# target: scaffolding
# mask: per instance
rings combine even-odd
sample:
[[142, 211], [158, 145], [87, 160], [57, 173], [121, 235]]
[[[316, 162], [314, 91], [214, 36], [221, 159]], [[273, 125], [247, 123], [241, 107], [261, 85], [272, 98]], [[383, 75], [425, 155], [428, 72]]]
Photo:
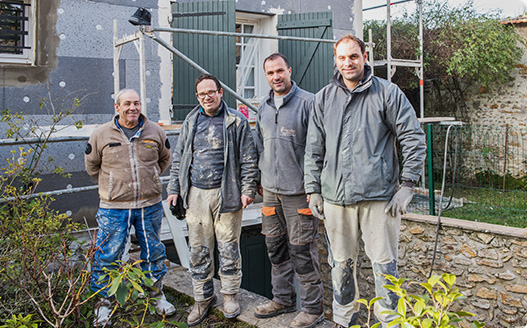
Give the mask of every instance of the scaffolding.
[[[153, 40], [158, 43], [178, 57], [202, 74], [208, 74], [209, 72], [166, 41], [156, 36], [154, 32], [186, 33], [191, 34], [201, 34], [221, 36], [233, 36], [246, 37], [258, 39], [291, 40], [298, 41], [328, 43], [332, 44], [336, 41], [329, 39], [323, 39], [300, 37], [283, 36], [259, 34], [217, 31], [174, 28], [154, 27], [141, 25], [138, 31], [133, 34], [124, 36], [120, 38], [117, 37], [117, 23], [114, 19], [114, 52], [114, 89], [115, 95], [119, 90], [119, 60], [123, 45], [133, 42], [138, 51], [140, 66], [140, 93], [141, 99], [146, 99], [146, 85], [145, 78], [146, 74], [144, 46], [144, 42], [145, 36]], [[252, 112], [257, 113], [257, 108], [249, 101], [225, 84], [220, 79], [220, 84], [225, 91], [231, 94], [239, 101], [247, 106]], [[146, 107], [144, 104], [142, 111], [146, 116]]]
[[363, 9], [365, 11], [385, 7], [387, 12], [386, 18], [387, 32], [387, 49], [386, 60], [378, 61], [373, 61], [373, 54], [374, 44], [372, 38], [371, 29], [368, 34], [369, 41], [367, 42], [370, 55], [369, 57], [372, 68], [376, 66], [387, 66], [387, 78], [389, 82], [396, 71], [396, 66], [405, 67], [415, 67], [417, 75], [419, 79], [420, 95], [420, 104], [419, 113], [421, 118], [424, 118], [424, 73], [423, 56], [424, 52], [423, 45], [423, 30], [422, 7], [422, 0], [415, 0], [418, 7], [419, 17], [419, 55], [417, 60], [399, 59], [392, 58], [391, 47], [391, 6], [394, 5], [408, 2], [413, 0], [403, 0], [395, 2], [391, 2], [387, 0], [386, 4], [376, 6]]

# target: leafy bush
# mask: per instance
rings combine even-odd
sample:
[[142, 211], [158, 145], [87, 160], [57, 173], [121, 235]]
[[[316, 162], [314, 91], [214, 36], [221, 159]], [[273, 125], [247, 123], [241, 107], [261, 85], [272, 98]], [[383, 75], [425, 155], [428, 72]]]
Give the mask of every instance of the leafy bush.
[[[24, 116], [7, 110], [3, 112], [0, 121], [9, 125], [6, 134], [9, 138], [25, 141], [28, 145], [11, 151], [11, 156], [6, 159], [5, 166], [0, 169], [0, 322], [5, 323], [2, 327], [38, 327], [40, 323], [53, 327], [89, 327], [93, 321], [97, 294], [89, 290], [94, 255], [96, 250], [94, 240], [88, 246], [77, 241], [73, 234], [82, 227], [69, 219], [67, 215], [51, 209], [53, 198], [34, 193], [41, 180], [38, 176], [41, 170], [39, 164], [52, 134], [58, 131], [62, 121], [69, 118], [80, 105], [80, 100], [74, 98], [72, 105], [60, 111], [53, 101], [44, 99], [39, 106], [47, 108], [51, 118], [51, 125], [43, 128], [35, 121], [25, 122]], [[135, 263], [119, 263], [116, 269], [109, 269], [103, 278], [108, 283], [105, 287], [115, 298], [114, 312], [126, 313], [127, 317], [122, 321], [134, 327], [163, 327], [168, 322], [164, 316], [161, 321], [144, 324], [145, 315], [154, 313], [155, 309], [143, 286], [152, 287], [152, 281], [144, 276], [144, 272], [134, 267]], [[55, 166], [50, 171], [63, 176], [69, 176], [64, 170]], [[82, 127], [82, 122], [74, 122], [77, 128]], [[53, 158], [48, 158], [47, 164], [53, 164]], [[140, 298], [140, 293], [147, 297]]]
[[[461, 321], [466, 317], [474, 316], [474, 314], [464, 311], [452, 311], [452, 307], [456, 301], [461, 300], [466, 298], [454, 285], [456, 278], [453, 274], [444, 273], [442, 276], [435, 275], [429, 278], [426, 283], [418, 283], [424, 288], [426, 293], [422, 295], [416, 295], [410, 294], [402, 286], [408, 279], [400, 278], [396, 278], [390, 275], [384, 275], [391, 283], [391, 285], [384, 285], [385, 288], [395, 293], [400, 297], [396, 311], [384, 311], [383, 314], [387, 314], [396, 318], [388, 324], [388, 327], [399, 325], [403, 328], [430, 328], [434, 327], [449, 328], [456, 328], [456, 323]], [[382, 298], [378, 297], [373, 299], [369, 302], [363, 299], [357, 301], [368, 308], [368, 320], [367, 324], [369, 328], [372, 305]], [[484, 327], [484, 324], [474, 320], [473, 327], [478, 328]], [[381, 323], [376, 323], [370, 327], [375, 328], [379, 327]], [[360, 328], [360, 325], [355, 325], [350, 328]], [[410, 284], [417, 284], [417, 282], [410, 282]]]

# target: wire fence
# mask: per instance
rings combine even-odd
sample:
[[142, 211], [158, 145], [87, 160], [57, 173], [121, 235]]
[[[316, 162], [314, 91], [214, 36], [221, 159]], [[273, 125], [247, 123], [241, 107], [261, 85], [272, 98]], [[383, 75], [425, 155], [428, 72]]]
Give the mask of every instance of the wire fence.
[[[424, 214], [437, 214], [441, 202], [443, 216], [519, 227], [527, 227], [527, 152], [526, 148], [527, 129], [507, 126], [503, 127], [466, 125], [452, 127], [447, 139], [447, 125], [431, 125], [428, 135], [429, 154], [427, 161], [433, 161], [425, 166], [426, 188], [418, 188], [416, 196], [411, 205], [412, 212]], [[446, 172], [444, 191], [442, 198], [440, 194], [443, 178], [443, 172]], [[428, 192], [434, 189], [434, 197], [432, 202]], [[428, 178], [431, 171], [432, 181]]]

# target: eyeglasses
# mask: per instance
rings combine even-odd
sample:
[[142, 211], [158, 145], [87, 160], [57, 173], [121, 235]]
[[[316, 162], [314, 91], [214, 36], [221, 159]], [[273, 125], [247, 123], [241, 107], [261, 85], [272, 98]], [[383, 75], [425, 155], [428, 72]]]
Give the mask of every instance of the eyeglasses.
[[220, 90], [208, 90], [210, 91], [200, 93], [196, 93], [197, 98], [199, 99], [203, 99], [207, 96], [212, 97]]

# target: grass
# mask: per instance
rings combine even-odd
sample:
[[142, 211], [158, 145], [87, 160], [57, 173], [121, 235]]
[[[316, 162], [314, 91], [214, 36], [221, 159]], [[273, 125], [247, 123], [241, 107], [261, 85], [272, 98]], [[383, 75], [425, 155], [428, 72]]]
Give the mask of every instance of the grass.
[[[522, 228], [527, 227], [527, 192], [514, 190], [506, 191], [495, 189], [474, 188], [462, 186], [459, 186], [454, 189], [454, 193], [453, 197], [465, 199], [463, 207], [444, 210], [442, 213], [443, 216], [478, 222], [482, 222]], [[445, 190], [445, 197], [449, 197], [452, 190]]]

